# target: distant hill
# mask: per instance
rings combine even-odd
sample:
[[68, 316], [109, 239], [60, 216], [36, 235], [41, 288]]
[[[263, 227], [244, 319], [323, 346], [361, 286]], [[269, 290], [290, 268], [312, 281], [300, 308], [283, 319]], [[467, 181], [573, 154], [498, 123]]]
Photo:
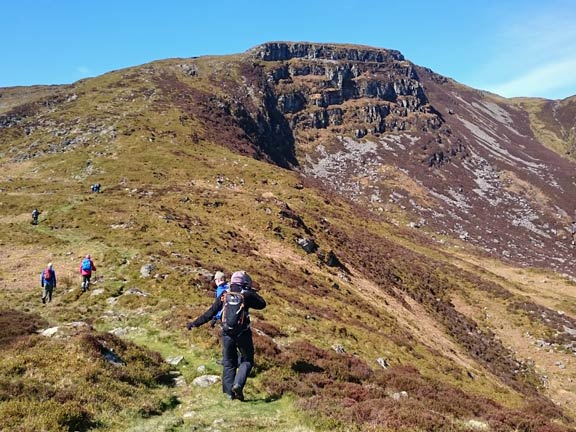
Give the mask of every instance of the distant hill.
[[[0, 429], [13, 430], [351, 430], [412, 430], [567, 431], [576, 426], [576, 374], [570, 366], [576, 350], [575, 271], [568, 227], [575, 216], [574, 161], [575, 100], [508, 99], [467, 87], [408, 61], [397, 51], [352, 45], [270, 42], [236, 55], [164, 60], [117, 71], [69, 85], [0, 88], [0, 297], [2, 301], [0, 343], [6, 354], [0, 361]], [[224, 401], [218, 384], [206, 388], [193, 385], [194, 377], [220, 373], [218, 333], [207, 326], [187, 333], [184, 323], [205, 310], [214, 298], [209, 276], [218, 269], [230, 274], [239, 268], [248, 271], [269, 306], [253, 314], [257, 367], [246, 388], [247, 404]], [[39, 273], [50, 260], [60, 280], [51, 305], [40, 304]], [[90, 293], [81, 294], [77, 265], [90, 252], [98, 269]], [[38, 226], [30, 225], [30, 213], [35, 206], [42, 212]], [[102, 193], [90, 193], [90, 184], [101, 183]]]

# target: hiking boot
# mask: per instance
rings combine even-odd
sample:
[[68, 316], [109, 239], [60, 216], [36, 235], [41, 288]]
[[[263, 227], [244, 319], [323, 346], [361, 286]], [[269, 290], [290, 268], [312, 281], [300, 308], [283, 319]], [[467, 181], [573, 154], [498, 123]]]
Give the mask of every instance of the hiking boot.
[[44, 298], [42, 298], [42, 303], [45, 304], [46, 303], [46, 299]]
[[235, 399], [242, 401], [244, 401], [244, 397], [242, 387], [238, 386], [240, 385], [235, 384], [232, 388], [232, 398]]

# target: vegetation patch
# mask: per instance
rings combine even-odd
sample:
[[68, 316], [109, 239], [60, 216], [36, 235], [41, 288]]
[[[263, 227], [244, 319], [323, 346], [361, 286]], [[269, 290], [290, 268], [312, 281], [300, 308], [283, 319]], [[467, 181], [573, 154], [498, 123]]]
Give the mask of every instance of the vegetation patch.
[[8, 430], [29, 431], [45, 430], [56, 431], [85, 431], [95, 427], [107, 428], [123, 417], [157, 415], [177, 404], [166, 391], [171, 382], [168, 376], [169, 367], [157, 354], [111, 335], [84, 329], [49, 338], [36, 335], [21, 337], [4, 350], [5, 354], [0, 361], [0, 424]]

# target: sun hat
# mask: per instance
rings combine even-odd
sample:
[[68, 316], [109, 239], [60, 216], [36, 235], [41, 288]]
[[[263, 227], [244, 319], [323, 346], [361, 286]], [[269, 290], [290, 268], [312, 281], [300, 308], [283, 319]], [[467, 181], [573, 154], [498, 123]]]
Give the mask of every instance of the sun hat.
[[213, 280], [220, 279], [218, 280], [226, 279], [225, 273], [222, 272], [222, 271], [218, 271], [214, 273]]
[[249, 275], [244, 271], [236, 271], [238, 272], [234, 272], [230, 280], [231, 285], [232, 284], [236, 284], [242, 286], [251, 287], [252, 285], [252, 281]]

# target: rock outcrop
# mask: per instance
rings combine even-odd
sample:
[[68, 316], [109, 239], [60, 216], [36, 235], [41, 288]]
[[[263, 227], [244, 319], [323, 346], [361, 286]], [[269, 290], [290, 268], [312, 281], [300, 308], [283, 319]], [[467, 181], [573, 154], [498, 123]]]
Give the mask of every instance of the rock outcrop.
[[357, 137], [391, 131], [403, 131], [415, 129], [438, 129], [442, 123], [441, 119], [429, 104], [415, 69], [398, 51], [340, 45], [293, 43], [282, 43], [278, 42], [261, 45], [247, 52], [255, 58], [273, 66], [266, 65], [268, 90], [278, 109], [286, 117], [294, 133], [311, 129], [329, 129], [334, 132], [345, 134], [351, 133]]

